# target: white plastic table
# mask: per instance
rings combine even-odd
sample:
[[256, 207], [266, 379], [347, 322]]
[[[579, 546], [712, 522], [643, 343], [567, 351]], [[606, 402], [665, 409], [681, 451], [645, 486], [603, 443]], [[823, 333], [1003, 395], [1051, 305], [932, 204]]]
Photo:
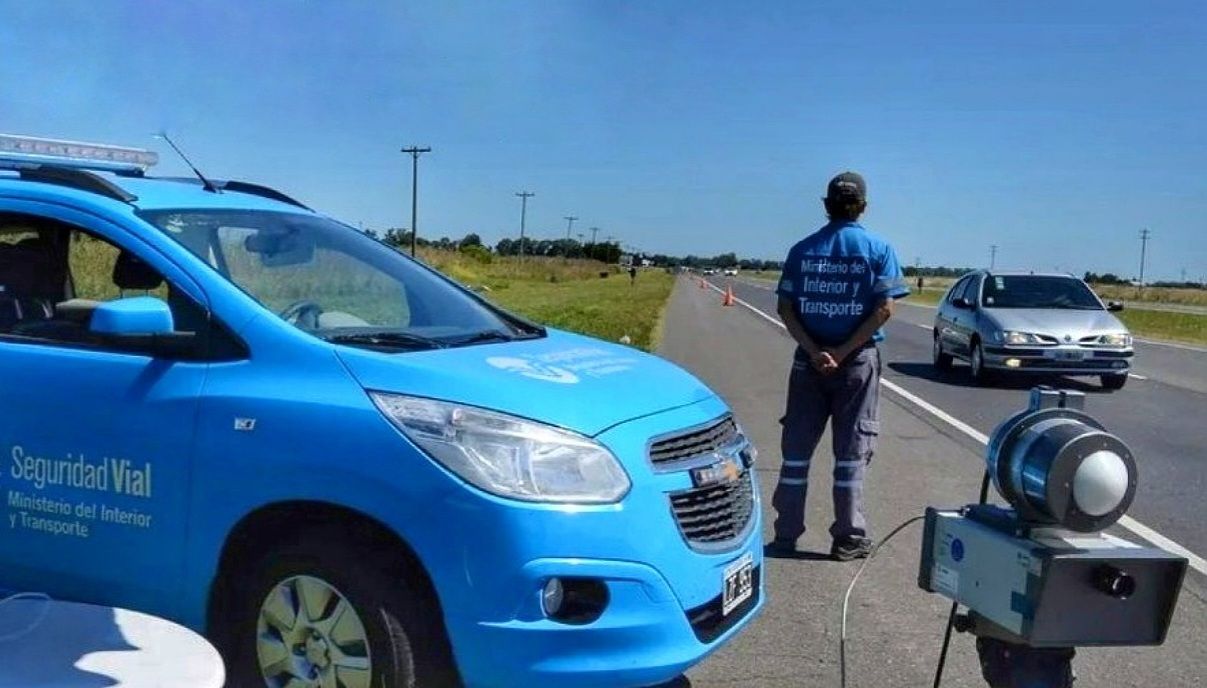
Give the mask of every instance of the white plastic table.
[[177, 624], [141, 613], [107, 607], [67, 602], [24, 599], [17, 599], [0, 605], [0, 688], [157, 688], [161, 687], [202, 688], [223, 688], [225, 670], [219, 654], [202, 636]]

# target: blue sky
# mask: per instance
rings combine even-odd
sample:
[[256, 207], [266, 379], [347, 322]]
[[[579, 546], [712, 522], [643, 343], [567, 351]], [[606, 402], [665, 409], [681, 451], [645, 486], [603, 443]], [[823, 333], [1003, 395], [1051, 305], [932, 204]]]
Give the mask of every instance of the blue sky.
[[998, 266], [1137, 273], [1140, 228], [1151, 227], [1149, 275], [1156, 278], [1207, 277], [1207, 11], [1201, 3], [1133, 2], [613, 2], [233, 2], [173, 3], [0, 1], [0, 131], [159, 147], [162, 174], [184, 171], [148, 134], [166, 127], [207, 174], [268, 182], [341, 219], [371, 227], [409, 225], [410, 162], [397, 148], [413, 142], [436, 149], [420, 161], [420, 232], [456, 237], [474, 230], [491, 242], [518, 231], [520, 188], [531, 189], [528, 230], [537, 236], [564, 236], [564, 214], [647, 251], [775, 258], [822, 221], [819, 198], [830, 175], [847, 168], [862, 171], [870, 183], [868, 225], [894, 242], [904, 263], [982, 265], [998, 243]]

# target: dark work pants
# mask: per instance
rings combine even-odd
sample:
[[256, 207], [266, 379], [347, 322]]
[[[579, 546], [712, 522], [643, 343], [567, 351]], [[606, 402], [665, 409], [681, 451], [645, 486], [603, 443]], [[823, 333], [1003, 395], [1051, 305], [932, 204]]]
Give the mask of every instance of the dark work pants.
[[783, 426], [781, 446], [783, 461], [772, 503], [778, 514], [774, 525], [776, 539], [794, 541], [805, 532], [805, 510], [811, 460], [828, 421], [832, 419], [832, 435], [834, 456], [833, 481], [834, 522], [829, 530], [833, 538], [866, 537], [868, 532], [863, 506], [863, 486], [865, 471], [872, 458], [879, 429], [878, 398], [881, 363], [878, 348], [869, 345], [850, 356], [835, 373], [825, 377], [813, 369], [803, 351], [798, 351], [790, 376], [786, 412], [781, 422]]

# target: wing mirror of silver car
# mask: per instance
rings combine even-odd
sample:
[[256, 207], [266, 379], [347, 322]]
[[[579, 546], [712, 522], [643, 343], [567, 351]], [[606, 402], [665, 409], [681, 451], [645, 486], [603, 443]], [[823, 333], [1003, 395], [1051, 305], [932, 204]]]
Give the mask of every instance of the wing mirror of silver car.
[[972, 300], [965, 297], [961, 297], [953, 300], [953, 305], [960, 309], [975, 310], [975, 304]]
[[1110, 311], [1116, 312], [1124, 310], [1124, 306], [1123, 302], [1119, 301], [1109, 301], [1107, 305], [1107, 310]]

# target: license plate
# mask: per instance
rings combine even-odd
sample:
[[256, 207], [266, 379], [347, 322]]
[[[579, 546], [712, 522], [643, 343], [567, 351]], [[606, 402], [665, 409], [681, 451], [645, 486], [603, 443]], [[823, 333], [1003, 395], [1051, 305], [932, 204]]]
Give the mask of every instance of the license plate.
[[1049, 350], [1045, 352], [1049, 358], [1056, 360], [1067, 361], [1079, 361], [1084, 359], [1084, 352], [1079, 350]]
[[722, 612], [725, 617], [753, 595], [753, 555], [748, 553], [725, 568], [723, 578], [723, 597]]

